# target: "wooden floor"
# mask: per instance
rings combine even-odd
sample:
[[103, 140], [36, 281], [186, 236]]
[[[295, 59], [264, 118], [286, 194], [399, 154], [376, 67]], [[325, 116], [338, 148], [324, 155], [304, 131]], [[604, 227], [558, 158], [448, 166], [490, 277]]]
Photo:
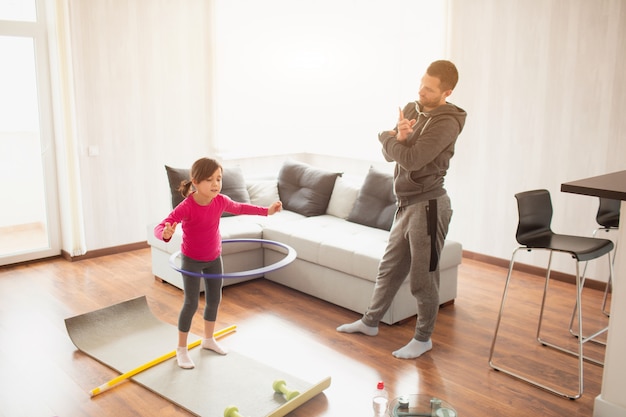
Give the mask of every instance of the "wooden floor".
[[[398, 360], [390, 352], [402, 346], [413, 336], [414, 318], [393, 326], [381, 325], [378, 337], [342, 334], [335, 331], [337, 325], [359, 319], [359, 315], [263, 279], [225, 287], [217, 328], [237, 324], [238, 331], [221, 341], [230, 349], [307, 379], [315, 380], [331, 375], [332, 386], [289, 416], [367, 417], [371, 415], [371, 394], [378, 380], [384, 380], [392, 398], [405, 394], [422, 394], [439, 397], [451, 403], [461, 417], [491, 415], [514, 416], [592, 416], [594, 399], [600, 392], [602, 368], [591, 364], [585, 364], [585, 391], [581, 399], [574, 401], [560, 398], [493, 370], [488, 366], [488, 357], [506, 270], [465, 258], [459, 270], [458, 297], [455, 304], [441, 309], [433, 339], [434, 349], [417, 360]], [[187, 416], [191, 414], [133, 382], [127, 382], [91, 399], [89, 390], [117, 376], [114, 371], [76, 350], [66, 333], [63, 319], [144, 295], [156, 317], [175, 325], [182, 298], [181, 290], [155, 280], [150, 271], [150, 251], [146, 249], [71, 263], [58, 259], [0, 269], [0, 374], [4, 385], [0, 393], [0, 416], [14, 417], [133, 416]], [[542, 378], [557, 377], [560, 383], [572, 383], [575, 359], [534, 343], [533, 335], [543, 279], [516, 272], [520, 284], [511, 289], [510, 297], [516, 300], [503, 330], [502, 359], [527, 367], [530, 374]], [[573, 290], [571, 285], [555, 282], [553, 305], [546, 318], [546, 330], [565, 344], [574, 340], [566, 331], [572, 306]], [[601, 292], [585, 289], [585, 312], [592, 316], [595, 327], [607, 323], [599, 311]], [[197, 315], [191, 331], [201, 335], [201, 317]], [[590, 344], [589, 353], [602, 358], [602, 349]], [[177, 341], [172, 333], [172, 350]]]

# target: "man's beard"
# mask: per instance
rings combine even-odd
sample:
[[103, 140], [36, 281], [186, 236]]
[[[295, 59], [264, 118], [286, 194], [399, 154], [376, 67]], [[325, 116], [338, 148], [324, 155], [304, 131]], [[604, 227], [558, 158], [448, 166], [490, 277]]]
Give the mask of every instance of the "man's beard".
[[421, 104], [422, 108], [434, 108], [439, 106], [442, 100], [443, 95], [441, 95], [434, 99], [426, 101], [424, 99], [420, 98], [419, 103]]

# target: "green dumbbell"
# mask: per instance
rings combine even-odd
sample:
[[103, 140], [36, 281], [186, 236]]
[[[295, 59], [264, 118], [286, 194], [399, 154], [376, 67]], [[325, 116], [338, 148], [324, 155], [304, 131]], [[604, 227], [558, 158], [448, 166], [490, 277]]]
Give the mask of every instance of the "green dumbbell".
[[273, 384], [273, 388], [276, 393], [282, 393], [289, 402], [291, 400], [300, 394], [297, 390], [292, 391], [288, 390], [286, 386], [286, 382], [283, 380], [276, 380]]
[[237, 407], [235, 406], [230, 406], [226, 408], [224, 412], [224, 417], [243, 417], [243, 415], [239, 413], [239, 411]]

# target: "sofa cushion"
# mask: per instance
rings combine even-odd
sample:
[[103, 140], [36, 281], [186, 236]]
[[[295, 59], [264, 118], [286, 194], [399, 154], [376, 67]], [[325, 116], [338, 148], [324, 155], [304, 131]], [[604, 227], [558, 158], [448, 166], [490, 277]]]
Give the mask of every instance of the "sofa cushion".
[[361, 185], [361, 184], [356, 181], [348, 179], [345, 176], [337, 177], [333, 190], [327, 209], [326, 214], [332, 215], [341, 219], [345, 219], [348, 217], [352, 210], [356, 201]]
[[[263, 238], [282, 242], [296, 249], [298, 259], [374, 282], [376, 278], [380, 261], [387, 247], [389, 232], [380, 229], [349, 222], [330, 215], [296, 218], [287, 223], [279, 222], [264, 225]], [[445, 270], [461, 263], [462, 248], [459, 243], [446, 240], [439, 264], [440, 270]]]
[[382, 172], [371, 166], [360, 190], [356, 201], [352, 210], [347, 218], [348, 221], [360, 224], [385, 230], [390, 230], [396, 210], [396, 199], [393, 189], [393, 175]]
[[[235, 201], [245, 203], [251, 203], [251, 201], [241, 167], [235, 166], [233, 167], [223, 167], [222, 194], [226, 195]], [[172, 209], [185, 199], [178, 190], [181, 183], [190, 179], [190, 169], [182, 168], [175, 168], [165, 165], [168, 178], [171, 196]], [[223, 215], [230, 215], [228, 212]]]
[[280, 200], [276, 179], [270, 180], [260, 180], [247, 182], [248, 193], [249, 193], [251, 204], [266, 207], [270, 206], [273, 203]]
[[[263, 229], [257, 218], [262, 216], [244, 215], [237, 215], [220, 219], [220, 234], [223, 240], [230, 239], [261, 239], [263, 236]], [[222, 255], [227, 255], [232, 253], [236, 253], [254, 249], [260, 247], [260, 243], [248, 242], [240, 242], [222, 245]]]
[[305, 217], [289, 224], [278, 223], [266, 225], [263, 231], [264, 238], [279, 241], [289, 245], [296, 250], [298, 259], [306, 261], [373, 281], [376, 276], [378, 264], [386, 246], [388, 232], [378, 229], [349, 222], [331, 215], [323, 215], [311, 217]]
[[223, 173], [222, 188], [221, 193], [230, 197], [234, 201], [250, 204], [251, 200], [248, 191], [245, 179], [242, 171], [239, 166], [232, 166], [230, 167], [223, 167]]
[[336, 179], [341, 174], [312, 167], [306, 164], [289, 160], [284, 162], [279, 173], [278, 180], [278, 192], [284, 209], [292, 211], [308, 217], [325, 214]]

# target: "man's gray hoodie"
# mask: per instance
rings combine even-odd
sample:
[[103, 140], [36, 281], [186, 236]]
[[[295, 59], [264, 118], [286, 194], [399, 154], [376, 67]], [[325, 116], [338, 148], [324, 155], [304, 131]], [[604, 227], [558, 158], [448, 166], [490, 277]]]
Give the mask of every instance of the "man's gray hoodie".
[[[386, 160], [396, 162], [394, 177], [394, 190], [399, 201], [409, 201], [409, 204], [428, 200], [439, 197], [445, 194], [444, 181], [454, 149], [457, 138], [463, 128], [467, 115], [464, 110], [450, 103], [438, 107], [429, 113], [421, 112], [421, 105], [417, 102], [411, 102], [403, 108], [404, 117], [409, 120], [416, 119], [413, 129], [413, 134], [403, 142], [397, 141], [393, 132], [383, 132], [379, 134], [383, 154]], [[393, 129], [397, 132], [397, 127]]]

